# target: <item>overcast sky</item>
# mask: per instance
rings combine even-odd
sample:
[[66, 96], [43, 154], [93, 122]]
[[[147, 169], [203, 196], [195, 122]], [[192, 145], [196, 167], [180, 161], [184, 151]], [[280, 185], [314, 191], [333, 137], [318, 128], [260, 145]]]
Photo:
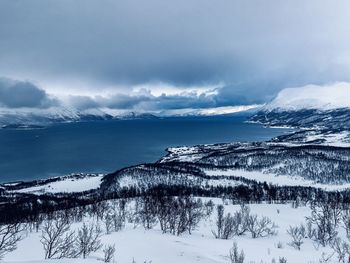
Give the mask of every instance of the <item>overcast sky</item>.
[[155, 109], [198, 108], [263, 103], [270, 100], [282, 88], [316, 84], [322, 85], [338, 81], [350, 81], [350, 1], [260, 0], [251, 1], [247, 0], [179, 0], [175, 1], [157, 0], [144, 1], [140, 0], [0, 0], [0, 106], [12, 108], [25, 107], [45, 108], [63, 103], [79, 108], [107, 107], [121, 109]]

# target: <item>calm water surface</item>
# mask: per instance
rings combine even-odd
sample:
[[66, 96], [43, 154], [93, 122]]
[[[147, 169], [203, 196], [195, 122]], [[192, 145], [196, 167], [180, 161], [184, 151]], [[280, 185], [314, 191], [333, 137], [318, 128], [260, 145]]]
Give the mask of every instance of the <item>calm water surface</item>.
[[265, 128], [257, 124], [249, 124], [244, 122], [245, 118], [241, 116], [229, 117], [199, 117], [173, 118], [146, 120], [134, 120], [90, 122], [58, 124], [44, 129], [26, 130], [20, 130], [0, 129], [0, 182], [20, 180], [29, 180], [78, 172], [100, 172], [104, 173], [111, 172], [126, 166], [147, 162], [154, 162], [166, 153], [165, 148], [174, 146], [241, 141], [263, 141], [289, 131], [285, 129], [275, 129]]

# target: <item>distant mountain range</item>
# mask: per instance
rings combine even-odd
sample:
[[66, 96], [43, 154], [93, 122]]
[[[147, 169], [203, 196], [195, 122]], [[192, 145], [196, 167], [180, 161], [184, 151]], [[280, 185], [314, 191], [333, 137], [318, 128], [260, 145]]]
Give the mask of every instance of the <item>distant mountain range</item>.
[[5, 128], [32, 128], [45, 126], [54, 123], [66, 122], [89, 121], [106, 120], [117, 119], [121, 119], [158, 118], [152, 114], [144, 113], [139, 113], [131, 112], [116, 114], [112, 112], [108, 112], [101, 110], [97, 109], [80, 111], [73, 109], [61, 107], [54, 107], [46, 109], [17, 109], [19, 110], [0, 109], [0, 127]]
[[231, 114], [244, 111], [251, 111], [257, 108], [260, 105], [249, 105], [247, 106], [240, 106], [224, 107], [201, 109], [187, 109], [169, 110], [146, 112], [136, 112], [128, 110], [116, 110], [104, 108], [100, 109], [77, 110], [72, 108], [62, 107], [53, 107], [45, 109], [36, 109], [28, 108], [14, 109], [0, 108], [0, 127], [5, 128], [39, 128], [53, 123], [87, 121], [106, 120], [117, 119], [152, 119], [161, 117], [180, 116], [207, 116]]

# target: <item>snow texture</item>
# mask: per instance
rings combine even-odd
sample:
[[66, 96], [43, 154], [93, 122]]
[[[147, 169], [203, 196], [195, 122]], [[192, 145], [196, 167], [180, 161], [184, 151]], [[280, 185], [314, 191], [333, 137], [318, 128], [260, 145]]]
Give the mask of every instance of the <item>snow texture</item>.
[[350, 107], [350, 83], [342, 82], [332, 84], [323, 86], [313, 85], [308, 85], [303, 87], [293, 88], [288, 88], [281, 91], [273, 101], [265, 106], [266, 110], [282, 109], [283, 110], [291, 110], [312, 109], [327, 110], [339, 108], [345, 108]]
[[[234, 241], [238, 243], [238, 248], [244, 250], [246, 258], [245, 262], [271, 262], [273, 258], [278, 261], [278, 257], [284, 257], [291, 263], [297, 263], [319, 262], [322, 252], [331, 253], [331, 248], [316, 247], [313, 241], [306, 239], [300, 251], [288, 245], [290, 238], [286, 231], [290, 225], [295, 226], [305, 221], [305, 216], [311, 215], [308, 207], [291, 208], [291, 204], [253, 204], [249, 206], [252, 212], [262, 216], [269, 216], [278, 226], [278, 234], [271, 237], [252, 239], [249, 234], [226, 240], [215, 239], [211, 231], [215, 229], [215, 212], [209, 219], [203, 220], [198, 228], [190, 235], [186, 233], [180, 236], [174, 236], [170, 234], [163, 234], [158, 226], [151, 230], [145, 230], [141, 225], [135, 228], [133, 224], [128, 224], [124, 230], [102, 236], [102, 242], [106, 244], [116, 244], [116, 262], [125, 263], [137, 262], [168, 263], [191, 263], [195, 262], [206, 263], [229, 263], [228, 253]], [[47, 262], [56, 263], [88, 263], [101, 262], [102, 255], [101, 251], [95, 253], [85, 260], [81, 259], [43, 260], [44, 255], [40, 239], [40, 233], [33, 232], [20, 242], [17, 250], [6, 255], [4, 262], [43, 263]], [[227, 205], [225, 201], [225, 213], [233, 212], [239, 209], [239, 205]], [[223, 204], [222, 199], [214, 199], [215, 204]], [[277, 243], [282, 243], [282, 248], [278, 248]], [[345, 237], [345, 233], [341, 230], [340, 235]], [[337, 261], [329, 261], [332, 263]]]

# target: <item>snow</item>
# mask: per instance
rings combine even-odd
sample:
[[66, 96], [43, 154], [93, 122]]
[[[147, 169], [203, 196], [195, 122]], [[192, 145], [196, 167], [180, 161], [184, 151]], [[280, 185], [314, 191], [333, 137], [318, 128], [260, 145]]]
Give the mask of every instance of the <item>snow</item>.
[[139, 111], [135, 112], [130, 110], [125, 110], [105, 108], [106, 107], [81, 110], [66, 106], [55, 106], [43, 109], [24, 108], [14, 109], [0, 107], [0, 125], [5, 126], [11, 124], [34, 125], [42, 125], [54, 122], [55, 121], [66, 122], [79, 121], [85, 116], [94, 116], [97, 118], [104, 119], [105, 117], [124, 118], [142, 117], [142, 114], [152, 114], [161, 117], [184, 116], [210, 116], [234, 113], [251, 110], [262, 106], [260, 105], [242, 105], [240, 106], [230, 106], [210, 108], [203, 108], [199, 109], [187, 108], [177, 110]]
[[204, 170], [207, 175], [215, 177], [216, 176], [223, 176], [242, 177], [250, 180], [254, 180], [258, 182], [265, 182], [269, 184], [281, 186], [300, 186], [318, 188], [328, 191], [333, 191], [349, 189], [350, 187], [350, 183], [340, 184], [334, 185], [336, 184], [326, 184], [316, 183], [311, 180], [307, 180], [299, 176], [279, 175], [268, 173], [256, 171], [248, 171], [237, 169], [228, 169], [226, 170]]
[[268, 110], [278, 109], [289, 110], [312, 109], [326, 110], [339, 108], [350, 107], [350, 83], [346, 82], [338, 82], [333, 84], [321, 86], [315, 85], [309, 85], [301, 87], [295, 88], [290, 88], [284, 89], [280, 91], [276, 98], [271, 102], [264, 107]]
[[[162, 234], [158, 225], [153, 230], [145, 230], [141, 225], [135, 228], [133, 224], [128, 224], [124, 230], [105, 235], [101, 238], [104, 244], [116, 244], [116, 256], [117, 262], [124, 263], [131, 263], [134, 258], [136, 262], [169, 263], [191, 263], [195, 262], [206, 263], [229, 263], [228, 255], [234, 241], [236, 241], [239, 248], [244, 250], [246, 257], [246, 262], [261, 262], [262, 258], [265, 262], [270, 262], [274, 258], [285, 257], [290, 262], [307, 263], [311, 261], [317, 262], [323, 252], [331, 252], [329, 247], [316, 249], [313, 242], [307, 238], [299, 251], [288, 245], [290, 238], [286, 232], [290, 225], [298, 225], [305, 221], [305, 216], [310, 215], [310, 210], [306, 207], [292, 208], [290, 204], [250, 204], [251, 212], [262, 216], [269, 216], [278, 226], [278, 234], [272, 237], [252, 239], [249, 234], [229, 240], [219, 240], [214, 238], [211, 231], [215, 229], [215, 211], [209, 219], [203, 220], [197, 230], [194, 231], [192, 235], [186, 234], [179, 236], [175, 236], [168, 234]], [[86, 260], [81, 259], [71, 260], [64, 259], [55, 261], [55, 260], [43, 261], [43, 255], [42, 246], [40, 242], [40, 233], [30, 233], [26, 238], [19, 243], [18, 249], [10, 253], [5, 256], [5, 262], [12, 263], [16, 262], [37, 263], [51, 262], [56, 263], [69, 263], [84, 262], [88, 263], [101, 262], [102, 252], [97, 252], [93, 254]], [[237, 205], [225, 204], [225, 213], [236, 211], [240, 207]], [[220, 204], [224, 202], [220, 199], [214, 199], [215, 204]], [[283, 244], [283, 248], [276, 248], [279, 241]], [[346, 235], [341, 230], [340, 235]], [[75, 225], [77, 228], [81, 222]]]
[[339, 147], [350, 147], [350, 132], [348, 131], [344, 131], [340, 132], [336, 132], [328, 134], [317, 133], [315, 132], [314, 134], [310, 133], [306, 136], [305, 143], [306, 143], [318, 140], [324, 140], [324, 142], [320, 143], [323, 145]]
[[263, 105], [254, 104], [252, 105], [228, 106], [217, 107], [211, 108], [201, 108], [197, 109], [187, 108], [172, 110], [167, 110], [155, 113], [158, 115], [163, 117], [172, 116], [212, 116], [219, 115], [236, 113], [260, 108]]
[[25, 193], [38, 194], [51, 193], [55, 194], [56, 193], [66, 193], [81, 192], [90, 190], [98, 188], [100, 186], [101, 180], [104, 175], [100, 173], [99, 175], [89, 176], [82, 178], [73, 178], [69, 177], [65, 179], [59, 181], [53, 182], [38, 186], [30, 187], [14, 191], [14, 192]]

